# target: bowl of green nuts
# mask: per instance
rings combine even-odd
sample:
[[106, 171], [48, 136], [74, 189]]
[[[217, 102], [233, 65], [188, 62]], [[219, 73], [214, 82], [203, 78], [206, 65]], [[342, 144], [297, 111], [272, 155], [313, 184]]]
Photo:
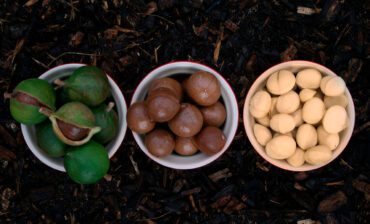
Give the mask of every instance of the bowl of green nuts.
[[8, 93], [6, 97], [10, 99], [10, 112], [14, 119], [21, 123], [21, 128], [25, 141], [32, 152], [40, 161], [52, 168], [67, 173], [76, 183], [89, 184], [97, 182], [109, 171], [109, 160], [119, 148], [124, 138], [127, 129], [126, 120], [126, 103], [122, 93], [117, 84], [103, 71], [97, 67], [83, 64], [74, 63], [58, 66], [47, 71], [38, 78], [28, 79], [21, 82], [16, 86], [12, 93]]

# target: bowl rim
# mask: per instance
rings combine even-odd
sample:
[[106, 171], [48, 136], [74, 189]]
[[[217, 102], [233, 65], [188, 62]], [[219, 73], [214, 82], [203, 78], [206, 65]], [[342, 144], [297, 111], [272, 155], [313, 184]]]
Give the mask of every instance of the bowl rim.
[[[116, 137], [116, 142], [110, 142], [111, 145], [109, 149], [108, 154], [109, 158], [113, 157], [113, 155], [117, 152], [121, 145], [123, 141], [127, 131], [126, 113], [127, 111], [127, 104], [124, 96], [116, 81], [112, 78], [110, 74], [104, 71], [108, 78], [112, 91], [114, 90], [118, 100], [114, 99], [116, 106], [124, 107], [122, 109], [123, 114], [122, 121], [123, 125], [119, 129], [118, 135]], [[39, 150], [42, 150], [34, 147], [38, 147], [34, 145], [28, 130], [29, 127], [33, 127], [36, 125], [27, 125], [21, 124], [21, 131], [26, 143], [28, 147], [31, 151], [41, 162], [50, 167], [54, 169], [62, 172], [66, 172], [66, 171], [63, 165], [58, 164], [54, 162], [49, 159], [50, 158], [55, 159], [51, 157], [43, 155]], [[47, 70], [36, 78], [45, 80], [45, 76], [49, 76], [49, 73], [53, 73], [62, 68], [66, 68], [71, 67], [76, 69], [79, 67], [89, 65], [84, 63], [67, 63], [60, 65], [56, 66]], [[108, 150], [107, 146], [104, 147]]]
[[[341, 138], [338, 147], [341, 146], [341, 147], [334, 150], [331, 152], [338, 151], [338, 154], [332, 157], [331, 160], [326, 163], [318, 165], [308, 165], [305, 169], [302, 165], [302, 167], [294, 167], [287, 163], [287, 167], [284, 167], [279, 164], [280, 160], [276, 160], [271, 158], [265, 153], [261, 153], [260, 151], [264, 151], [264, 147], [263, 147], [257, 142], [253, 133], [253, 130], [249, 120], [251, 116], [249, 112], [249, 103], [251, 98], [254, 94], [259, 88], [262, 83], [276, 70], [280, 70], [291, 65], [297, 65], [297, 63], [299, 67], [311, 67], [316, 69], [319, 68], [320, 72], [325, 71], [325, 75], [332, 75], [339, 76], [334, 72], [325, 66], [315, 62], [304, 60], [293, 60], [275, 64], [264, 71], [255, 79], [249, 90], [247, 94], [244, 102], [243, 115], [243, 119], [244, 127], [247, 137], [256, 153], [269, 163], [281, 169], [294, 172], [310, 171], [318, 169], [323, 167], [327, 165], [339, 157], [339, 156], [344, 150], [348, 144], [351, 138], [354, 129], [355, 121], [355, 108], [352, 96], [351, 95], [347, 86], [346, 87], [345, 93], [348, 98], [348, 105], [345, 111], [351, 111], [348, 114], [348, 125], [346, 134]], [[282, 67], [278, 69], [278, 67]]]
[[189, 170], [199, 168], [210, 164], [221, 156], [229, 148], [233, 141], [237, 130], [238, 129], [239, 111], [237, 100], [237, 98], [229, 82], [218, 72], [214, 69], [204, 64], [198, 62], [183, 60], [175, 60], [161, 65], [149, 71], [139, 83], [136, 87], [133, 94], [131, 98], [130, 105], [138, 101], [139, 92], [139, 87], [148, 81], [158, 70], [163, 69], [163, 67], [176, 66], [176, 64], [183, 64], [206, 68], [216, 74], [218, 78], [222, 79], [227, 85], [224, 89], [233, 94], [230, 94], [232, 100], [231, 104], [235, 106], [235, 111], [231, 109], [236, 114], [235, 118], [231, 120], [231, 126], [232, 130], [223, 150], [213, 155], [207, 157], [207, 159], [201, 161], [193, 164], [188, 165], [181, 165], [172, 163], [166, 161], [161, 158], [153, 156], [146, 150], [142, 149], [140, 142], [140, 135], [135, 132], [131, 130], [131, 132], [137, 144], [142, 152], [151, 159], [157, 163], [163, 166], [174, 169], [183, 170]]

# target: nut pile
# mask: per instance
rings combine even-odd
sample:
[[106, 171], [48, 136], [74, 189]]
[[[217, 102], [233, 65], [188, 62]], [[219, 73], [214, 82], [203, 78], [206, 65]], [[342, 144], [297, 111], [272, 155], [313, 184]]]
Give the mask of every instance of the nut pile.
[[77, 69], [69, 76], [64, 80], [55, 80], [57, 92], [47, 81], [39, 79], [31, 79], [25, 80], [18, 84], [12, 93], [5, 94], [10, 100], [10, 112], [15, 120], [26, 125], [36, 125], [36, 132], [37, 142], [40, 148], [50, 157], [64, 157], [64, 166], [69, 176], [75, 181], [79, 183], [86, 184], [94, 183], [101, 179], [107, 172], [109, 168], [109, 161], [108, 152], [103, 146], [115, 137], [118, 130], [118, 118], [117, 113], [112, 109], [115, 103], [111, 102], [107, 105], [105, 102], [110, 94], [110, 88], [107, 76], [103, 71], [96, 67], [92, 66], [84, 66]]
[[345, 94], [346, 86], [344, 81], [339, 76], [324, 76], [316, 69], [308, 68], [300, 71], [295, 76], [291, 71], [285, 70], [281, 70], [270, 75], [267, 80], [265, 88], [256, 92], [250, 101], [249, 110], [256, 122], [253, 127], [253, 131], [257, 141], [261, 145], [265, 147], [266, 153], [269, 157], [279, 160], [285, 160], [291, 165], [295, 167], [299, 167], [306, 163], [313, 165], [318, 165], [323, 164], [331, 160], [332, 156], [332, 152], [336, 149], [340, 142], [340, 132], [347, 128], [348, 116], [346, 110], [348, 100]]
[[149, 87], [147, 96], [145, 101], [136, 102], [129, 107], [127, 114], [127, 123], [130, 129], [139, 134], [145, 134], [145, 144], [149, 152], [156, 157], [164, 157], [171, 154], [174, 150], [178, 154], [184, 156], [188, 156], [196, 154], [199, 150], [207, 155], [211, 155], [221, 151], [226, 142], [226, 138], [220, 128], [226, 120], [226, 111], [225, 107], [219, 100], [221, 93], [220, 84], [216, 77], [209, 72], [199, 71], [191, 75], [181, 83], [175, 79], [168, 77], [157, 79], [152, 82]]

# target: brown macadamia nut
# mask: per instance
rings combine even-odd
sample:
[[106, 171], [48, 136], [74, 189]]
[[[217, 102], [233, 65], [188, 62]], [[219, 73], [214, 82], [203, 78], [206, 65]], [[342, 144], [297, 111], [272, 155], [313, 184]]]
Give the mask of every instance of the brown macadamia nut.
[[144, 134], [152, 130], [155, 126], [155, 122], [150, 119], [145, 103], [146, 102], [136, 102], [130, 106], [127, 112], [127, 118], [126, 116], [127, 124], [130, 129], [139, 134]]

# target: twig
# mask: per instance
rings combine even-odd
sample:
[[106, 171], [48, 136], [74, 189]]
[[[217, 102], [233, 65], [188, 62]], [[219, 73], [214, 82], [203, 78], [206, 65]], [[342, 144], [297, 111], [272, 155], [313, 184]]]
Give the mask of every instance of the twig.
[[134, 220], [136, 222], [142, 222], [147, 221], [160, 219], [172, 213], [173, 212], [169, 211], [159, 216], [151, 218], [144, 219]]
[[[99, 57], [102, 55], [96, 55], [96, 53], [89, 53], [73, 52], [65, 52], [61, 54], [53, 59], [47, 66], [51, 67], [49, 66], [52, 64], [60, 58], [66, 55], [75, 55], [88, 56], [92, 56]], [[50, 57], [52, 57], [51, 55]]]
[[168, 23], [172, 24], [170, 25], [174, 25], [176, 24], [171, 21], [161, 16], [154, 14], [146, 15], [148, 14], [142, 13], [137, 13], [140, 15], [150, 16], [157, 17], [167, 22]]
[[38, 60], [34, 58], [31, 59], [41, 66], [47, 69], [50, 69], [50, 67], [49, 67], [43, 63]]

